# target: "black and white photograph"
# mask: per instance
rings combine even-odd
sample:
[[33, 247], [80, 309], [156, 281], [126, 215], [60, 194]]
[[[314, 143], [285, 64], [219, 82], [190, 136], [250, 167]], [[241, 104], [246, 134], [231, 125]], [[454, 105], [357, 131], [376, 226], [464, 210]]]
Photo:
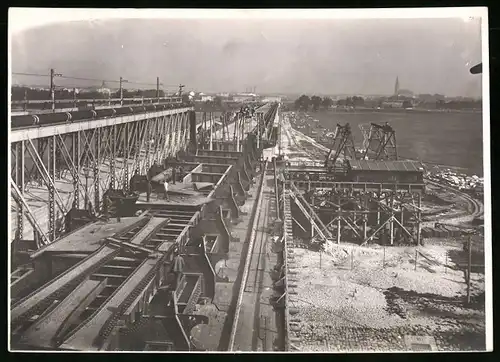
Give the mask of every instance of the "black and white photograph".
[[8, 347], [11, 352], [282, 353], [436, 352], [493, 351], [492, 250], [488, 9], [484, 7], [438, 8], [336, 9], [174, 9], [10, 8], [8, 18], [8, 184]]

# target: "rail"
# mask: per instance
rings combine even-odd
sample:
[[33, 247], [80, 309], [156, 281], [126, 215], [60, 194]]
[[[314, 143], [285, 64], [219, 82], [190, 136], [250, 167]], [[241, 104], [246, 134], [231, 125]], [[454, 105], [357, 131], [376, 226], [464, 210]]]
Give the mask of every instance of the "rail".
[[280, 219], [280, 209], [279, 204], [278, 183], [278, 175], [276, 158], [274, 156], [273, 158], [273, 162], [274, 180], [275, 200], [277, 217], [275, 218]]
[[283, 256], [284, 284], [284, 292], [283, 296], [284, 300], [284, 314], [285, 318], [284, 333], [284, 347], [285, 351], [290, 351], [290, 328], [289, 330], [290, 323], [288, 292], [289, 281], [288, 278], [288, 247], [287, 240], [288, 236], [287, 229], [287, 222], [291, 226], [291, 221], [290, 198], [287, 194], [285, 186], [282, 189], [283, 215], [283, 225], [282, 229], [283, 235]]
[[256, 228], [258, 220], [258, 215], [260, 211], [260, 206], [262, 198], [264, 183], [267, 165], [267, 159], [264, 163], [261, 174], [261, 178], [257, 195], [257, 199], [252, 212], [251, 219], [252, 221], [251, 232], [248, 238], [249, 244], [244, 266], [241, 284], [239, 289], [235, 312], [229, 341], [228, 350], [233, 351], [241, 308], [243, 296], [248, 278], [249, 270], [256, 233]]
[[470, 210], [470, 215], [473, 217], [479, 217], [484, 215], [484, 206], [483, 204], [466, 193], [459, 190], [453, 187], [440, 183], [435, 182], [431, 180], [426, 179], [426, 182], [434, 186], [445, 189], [454, 193], [461, 196], [469, 204]]

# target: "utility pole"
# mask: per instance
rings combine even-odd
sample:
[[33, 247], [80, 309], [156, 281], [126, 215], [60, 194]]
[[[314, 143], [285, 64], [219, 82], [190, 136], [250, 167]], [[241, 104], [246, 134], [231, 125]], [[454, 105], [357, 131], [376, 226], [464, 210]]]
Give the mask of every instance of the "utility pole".
[[278, 150], [279, 152], [279, 156], [281, 156], [282, 146], [282, 119], [281, 114], [278, 120], [278, 124], [279, 140]]
[[238, 113], [237, 121], [235, 123], [236, 141], [237, 142], [236, 147], [236, 151], [239, 152], [240, 144], [240, 139], [239, 141], [240, 135], [240, 131], [241, 113], [242, 112]]
[[25, 89], [24, 96], [24, 108], [23, 106], [25, 113], [27, 110], [28, 101], [27, 98], [27, 89]]
[[256, 115], [257, 125], [257, 149], [260, 150], [260, 139], [261, 135], [260, 134], [260, 118], [259, 114]]
[[55, 112], [55, 99], [54, 84], [54, 80], [55, 72], [53, 68], [51, 68], [50, 73], [50, 93], [52, 105], [52, 111]]
[[227, 121], [227, 112], [224, 112], [222, 118], [221, 116], [222, 126], [222, 140], [225, 141], [225, 128]]
[[212, 151], [213, 149], [213, 138], [214, 128], [213, 115], [211, 111], [210, 113], [210, 117], [209, 121], [210, 129], [210, 139], [209, 150]]
[[156, 93], [157, 103], [160, 103], [160, 93], [159, 89], [160, 85], [159, 77], [157, 77], [157, 86]]
[[127, 83], [129, 81], [127, 80], [126, 80], [121, 77], [120, 78], [119, 83], [120, 99], [120, 106], [123, 106], [123, 83]]
[[472, 255], [471, 246], [471, 238], [469, 235], [468, 240], [468, 258], [467, 277], [467, 302], [469, 305], [470, 301], [471, 277], [471, 253]]
[[52, 111], [55, 112], [55, 87], [54, 78], [57, 77], [61, 77], [62, 75], [63, 74], [55, 73], [55, 70], [52, 68], [50, 71], [50, 91], [52, 107]]

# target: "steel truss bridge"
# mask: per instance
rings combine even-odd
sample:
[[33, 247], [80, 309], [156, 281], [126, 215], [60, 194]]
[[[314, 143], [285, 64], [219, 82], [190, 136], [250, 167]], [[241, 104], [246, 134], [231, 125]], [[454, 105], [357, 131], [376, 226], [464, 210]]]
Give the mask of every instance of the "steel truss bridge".
[[[13, 129], [9, 135], [11, 154], [11, 230], [15, 240], [35, 240], [38, 246], [48, 244], [64, 232], [64, 218], [71, 209], [87, 209], [90, 202], [92, 211], [99, 216], [103, 206], [103, 194], [110, 189], [119, 189], [128, 190], [130, 177], [135, 173], [145, 174], [154, 163], [160, 164], [166, 159], [174, 156], [180, 151], [186, 151], [192, 131], [190, 127], [190, 118], [196, 118], [193, 108], [185, 107], [69, 123]], [[220, 139], [230, 141], [243, 136], [244, 116], [237, 112], [227, 112], [221, 116], [222, 124], [213, 122], [203, 122], [202, 127], [214, 130], [212, 140]], [[255, 117], [261, 125], [264, 117], [261, 112], [256, 111]], [[216, 119], [213, 114], [203, 113], [202, 120]]]

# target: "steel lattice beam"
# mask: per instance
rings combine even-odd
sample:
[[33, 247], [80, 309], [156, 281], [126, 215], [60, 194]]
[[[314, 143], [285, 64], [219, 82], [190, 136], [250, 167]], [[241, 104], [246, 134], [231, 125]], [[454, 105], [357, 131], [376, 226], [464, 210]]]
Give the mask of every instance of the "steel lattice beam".
[[[130, 176], [135, 170], [145, 173], [152, 162], [162, 162], [165, 157], [173, 155], [187, 146], [189, 134], [188, 108], [172, 111], [152, 112], [150, 118], [139, 117], [118, 121], [114, 119], [106, 120], [106, 124], [94, 123], [92, 127], [50, 127], [52, 132], [43, 131], [38, 133], [34, 140], [27, 137], [16, 137], [17, 141], [11, 142], [12, 178], [18, 190], [13, 200], [16, 216], [12, 221], [16, 223], [15, 232], [15, 239], [25, 239], [26, 226], [23, 219], [39, 221], [39, 228], [30, 227], [39, 235], [38, 229], [43, 230], [49, 240], [57, 238], [62, 230], [61, 217], [65, 216], [71, 207], [82, 208], [82, 195], [86, 202], [92, 200], [95, 212], [100, 213], [103, 193], [112, 185], [118, 188], [128, 189]], [[31, 211], [29, 216], [27, 209], [28, 203]], [[34, 181], [38, 181], [44, 187], [40, 187]]]

